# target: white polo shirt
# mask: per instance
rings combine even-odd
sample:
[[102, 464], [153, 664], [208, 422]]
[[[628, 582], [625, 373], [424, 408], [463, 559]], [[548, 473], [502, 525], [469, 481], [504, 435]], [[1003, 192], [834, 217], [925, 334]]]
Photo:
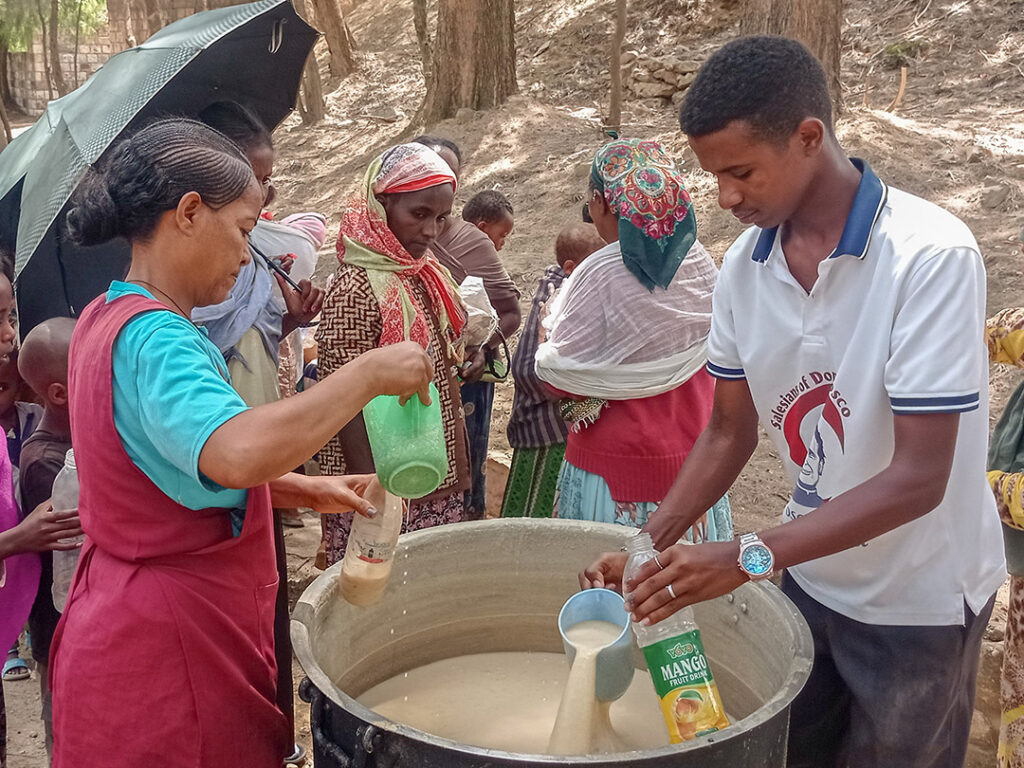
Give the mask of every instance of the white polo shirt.
[[985, 472], [988, 431], [988, 364], [982, 341], [986, 300], [985, 271], [976, 241], [965, 224], [950, 213], [922, 199], [884, 185], [864, 161], [853, 160], [863, 176], [836, 252], [819, 265], [817, 281], [808, 294], [789, 272], [777, 230], [748, 229], [728, 250], [715, 290], [707, 369], [718, 378], [747, 380], [761, 422], [781, 456], [795, 489], [784, 511], [784, 521], [793, 520], [871, 478], [891, 464], [894, 441], [894, 414], [961, 413], [954, 462], [943, 501], [928, 514], [855, 548], [790, 568], [791, 576], [813, 599], [846, 616], [870, 624], [952, 625], [964, 622], [964, 601], [977, 613], [1006, 578], [1000, 524]]

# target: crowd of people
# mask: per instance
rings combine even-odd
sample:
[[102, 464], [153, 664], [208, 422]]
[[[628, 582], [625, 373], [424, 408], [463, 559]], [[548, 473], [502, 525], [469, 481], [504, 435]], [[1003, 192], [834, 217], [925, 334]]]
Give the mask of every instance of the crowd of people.
[[[404, 531], [483, 518], [486, 511], [486, 463], [495, 385], [510, 375], [515, 394], [507, 433], [514, 452], [500, 515], [597, 521], [646, 530], [661, 553], [633, 584], [622, 584], [624, 553], [608, 553], [580, 573], [581, 587], [625, 589], [635, 620], [648, 623], [786, 569], [781, 585], [811, 626], [816, 656], [810, 680], [793, 705], [789, 766], [955, 768], [965, 761], [981, 638], [1006, 572], [1000, 526], [1024, 531], [1024, 393], [1010, 402], [986, 469], [988, 410], [984, 267], [973, 235], [949, 212], [885, 184], [864, 160], [847, 158], [834, 133], [831, 103], [822, 67], [802, 45], [781, 37], [752, 37], [726, 44], [702, 66], [681, 107], [681, 127], [700, 163], [718, 182], [718, 203], [750, 227], [725, 254], [722, 269], [699, 240], [693, 203], [678, 165], [655, 140], [617, 138], [595, 149], [582, 220], [564, 222], [526, 314], [500, 254], [515, 224], [514, 206], [500, 190], [479, 190], [453, 215], [465, 159], [456, 143], [428, 134], [375, 156], [337, 225], [337, 263], [324, 291], [311, 283], [316, 254], [333, 225], [312, 211], [274, 219], [272, 134], [245, 105], [217, 101], [195, 117], [158, 119], [121, 140], [76, 190], [66, 235], [87, 246], [122, 236], [133, 245], [130, 269], [75, 319], [49, 319], [17, 344], [10, 259], [0, 275], [0, 416], [9, 440], [0, 462], [0, 641], [9, 649], [5, 681], [28, 676], [16, 642], [25, 621], [42, 691], [47, 751], [58, 768], [108, 765], [112, 751], [123, 765], [276, 767], [302, 758], [295, 741], [283, 526], [303, 506], [320, 513], [325, 565], [343, 558], [353, 514], [375, 515], [363, 495], [375, 468], [360, 409], [377, 395], [439, 399], [449, 466], [435, 492], [407, 502]], [[758, 424], [767, 432], [795, 486], [779, 527], [735, 538], [728, 492], [758, 442]], [[1024, 544], [1020, 544], [1007, 644], [1002, 765], [1024, 765]], [[987, 329], [993, 361], [1022, 365], [1024, 321], [1019, 310], [1000, 313]], [[52, 602], [52, 554], [85, 533], [63, 615]], [[78, 511], [54, 511], [47, 499], [72, 444], [81, 487]], [[315, 323], [316, 366], [295, 386], [305, 362], [298, 331]], [[471, 310], [482, 302], [492, 322], [470, 340]], [[321, 475], [300, 471], [316, 455]], [[0, 694], [0, 766], [5, 731]]]

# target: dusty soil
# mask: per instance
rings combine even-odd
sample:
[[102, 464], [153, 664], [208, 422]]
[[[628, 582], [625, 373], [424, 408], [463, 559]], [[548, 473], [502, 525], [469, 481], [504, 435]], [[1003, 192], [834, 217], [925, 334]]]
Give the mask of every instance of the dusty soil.
[[[866, 158], [885, 181], [947, 207], [968, 222], [982, 247], [989, 275], [989, 312], [1024, 301], [1019, 235], [1024, 217], [1024, 5], [1016, 0], [847, 0], [843, 58], [844, 111], [837, 132], [850, 154]], [[517, 18], [520, 94], [500, 109], [484, 113], [468, 111], [429, 130], [457, 141], [467, 156], [459, 202], [486, 187], [506, 192], [516, 209], [516, 228], [501, 255], [528, 303], [538, 276], [552, 260], [556, 231], [578, 218], [591, 156], [602, 143], [601, 116], [607, 102], [606, 53], [610, 30], [609, 4], [590, 0], [519, 0]], [[421, 131], [409, 122], [423, 97], [420, 58], [413, 32], [411, 0], [363, 0], [348, 17], [360, 50], [360, 71], [344, 80], [326, 82], [329, 117], [310, 129], [293, 116], [278, 130], [277, 211], [321, 210], [335, 222], [371, 156], [383, 147]], [[729, 0], [637, 0], [631, 3], [626, 48], [647, 54], [699, 59], [737, 33], [738, 4]], [[697, 209], [700, 237], [718, 260], [743, 227], [717, 206], [713, 179], [699, 169], [679, 130], [673, 107], [657, 100], [625, 102], [623, 134], [657, 138], [682, 161]], [[738, 531], [759, 529], [775, 522], [789, 491], [777, 456], [765, 439], [730, 493]], [[998, 711], [998, 674], [1006, 595], [1002, 595], [984, 650], [970, 767], [993, 765]], [[12, 768], [42, 766], [36, 683], [6, 684]], [[309, 519], [306, 528], [288, 534], [293, 597], [312, 578], [317, 524]], [[492, 427], [492, 458], [500, 462], [510, 456], [504, 430], [511, 402], [511, 385], [499, 385]], [[1018, 371], [992, 369], [993, 423], [1022, 375]], [[907, 68], [907, 86], [898, 106], [889, 109], [899, 90], [901, 55]], [[323, 250], [320, 278], [333, 270], [333, 248]], [[297, 701], [297, 711], [308, 717], [307, 707]], [[308, 723], [298, 735], [308, 743]]]

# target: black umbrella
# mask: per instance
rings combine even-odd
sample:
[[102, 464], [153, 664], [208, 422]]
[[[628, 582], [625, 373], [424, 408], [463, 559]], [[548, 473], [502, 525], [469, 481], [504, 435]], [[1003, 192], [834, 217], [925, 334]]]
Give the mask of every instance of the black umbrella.
[[22, 334], [49, 316], [76, 316], [86, 304], [125, 272], [129, 256], [128, 243], [118, 241], [90, 248], [81, 248], [64, 237], [64, 218], [70, 198], [89, 165], [94, 164], [122, 133], [131, 131], [152, 118], [165, 115], [195, 116], [213, 102], [232, 99], [249, 107], [272, 129], [293, 110], [305, 61], [318, 34], [296, 14], [289, 0], [263, 0], [254, 3], [199, 13], [169, 25], [138, 47], [116, 54], [73, 94], [64, 99], [58, 114], [46, 114], [48, 136], [32, 144], [36, 154], [28, 165], [14, 143], [0, 155], [0, 196], [6, 177], [29, 165], [21, 184], [20, 215], [11, 201], [0, 197], [0, 235], [11, 228], [13, 214], [17, 216], [16, 266], [18, 307]]

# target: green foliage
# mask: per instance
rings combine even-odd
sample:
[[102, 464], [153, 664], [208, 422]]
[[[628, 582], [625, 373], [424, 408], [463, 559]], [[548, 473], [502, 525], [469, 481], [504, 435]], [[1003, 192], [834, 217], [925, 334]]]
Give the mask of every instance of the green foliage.
[[[0, 0], [0, 45], [5, 44], [11, 51], [25, 51], [31, 43], [33, 34], [39, 27], [39, 18], [36, 0]], [[80, 18], [80, 34], [86, 35], [96, 31], [107, 22], [106, 0], [60, 0], [58, 7], [58, 18], [60, 29], [73, 34]], [[42, 5], [44, 16], [49, 19], [49, 2], [44, 1]], [[81, 3], [81, 14], [79, 18], [79, 7]]]
[[30, 0], [0, 0], [0, 43], [15, 51], [25, 50], [32, 40], [32, 33], [38, 25], [38, 17], [34, 11], [34, 3]]
[[[91, 34], [107, 23], [107, 11], [106, 0], [81, 0], [80, 35], [86, 35]], [[62, 29], [73, 32], [79, 19], [79, 0], [60, 0], [59, 7], [59, 22]]]
[[904, 39], [886, 46], [883, 51], [883, 62], [887, 68], [896, 69], [908, 65], [910, 61], [916, 59], [928, 49], [928, 41], [921, 39]]

